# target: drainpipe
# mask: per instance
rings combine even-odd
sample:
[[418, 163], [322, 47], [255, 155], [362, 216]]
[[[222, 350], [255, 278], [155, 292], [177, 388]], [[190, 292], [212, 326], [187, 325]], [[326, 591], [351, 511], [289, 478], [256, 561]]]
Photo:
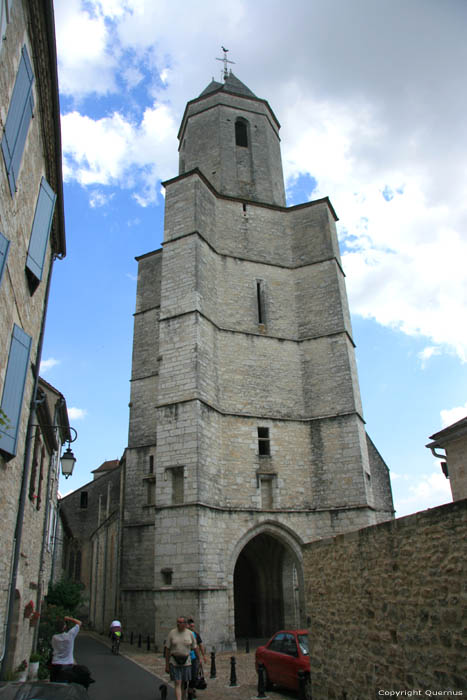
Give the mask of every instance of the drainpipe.
[[21, 488], [20, 492], [16, 522], [13, 553], [13, 561], [8, 592], [8, 604], [4, 637], [4, 642], [1, 657], [0, 677], [4, 679], [7, 671], [6, 664], [7, 650], [10, 642], [15, 600], [15, 595], [19, 562], [25, 508], [27, 497], [32, 436], [36, 413], [36, 404], [40, 365], [42, 354], [45, 328], [51, 281], [54, 257], [52, 254], [49, 267], [44, 302], [44, 310], [37, 348], [35, 365], [33, 365], [34, 381], [26, 436]]
[[440, 448], [445, 450], [445, 454], [438, 453], [435, 451], [438, 445], [427, 445], [430, 449], [433, 455], [437, 458], [443, 460], [441, 463], [441, 468], [445, 477], [448, 479], [449, 477], [447, 460], [447, 456], [445, 448]]

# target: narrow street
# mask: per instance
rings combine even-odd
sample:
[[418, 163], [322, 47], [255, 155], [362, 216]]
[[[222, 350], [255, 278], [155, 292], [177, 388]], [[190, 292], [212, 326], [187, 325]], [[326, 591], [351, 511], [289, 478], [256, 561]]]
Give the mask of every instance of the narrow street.
[[[88, 666], [95, 681], [89, 688], [89, 700], [141, 700], [158, 700], [160, 696], [159, 687], [164, 681], [132, 661], [120, 655], [116, 656], [111, 653], [110, 648], [86, 633], [80, 633], [76, 639], [75, 648], [76, 663]], [[167, 700], [171, 700], [175, 697], [173, 689], [168, 685]]]

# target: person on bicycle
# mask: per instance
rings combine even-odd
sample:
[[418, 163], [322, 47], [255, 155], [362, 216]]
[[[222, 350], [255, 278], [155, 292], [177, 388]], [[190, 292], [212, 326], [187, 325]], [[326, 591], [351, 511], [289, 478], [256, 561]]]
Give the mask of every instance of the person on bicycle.
[[109, 633], [112, 641], [115, 639], [121, 640], [122, 634], [122, 626], [120, 621], [118, 620], [113, 620], [110, 625], [110, 631]]

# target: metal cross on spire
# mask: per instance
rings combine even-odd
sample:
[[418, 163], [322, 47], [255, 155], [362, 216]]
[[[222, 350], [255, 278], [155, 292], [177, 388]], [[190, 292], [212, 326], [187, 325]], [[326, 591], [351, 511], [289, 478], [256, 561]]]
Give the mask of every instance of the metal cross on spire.
[[224, 80], [227, 80], [228, 74], [227, 63], [234, 64], [236, 63], [227, 59], [227, 54], [229, 50], [230, 49], [227, 49], [222, 46], [222, 51], [223, 50], [224, 54], [223, 58], [216, 58], [216, 60], [222, 61], [224, 64], [223, 74]]

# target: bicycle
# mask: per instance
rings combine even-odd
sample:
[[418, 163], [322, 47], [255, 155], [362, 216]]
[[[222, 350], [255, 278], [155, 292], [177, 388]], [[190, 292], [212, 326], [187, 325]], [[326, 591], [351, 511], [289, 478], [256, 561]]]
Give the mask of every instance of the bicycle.
[[119, 653], [119, 649], [121, 638], [121, 631], [117, 631], [112, 633], [112, 645], [111, 650], [113, 654], [118, 655]]

